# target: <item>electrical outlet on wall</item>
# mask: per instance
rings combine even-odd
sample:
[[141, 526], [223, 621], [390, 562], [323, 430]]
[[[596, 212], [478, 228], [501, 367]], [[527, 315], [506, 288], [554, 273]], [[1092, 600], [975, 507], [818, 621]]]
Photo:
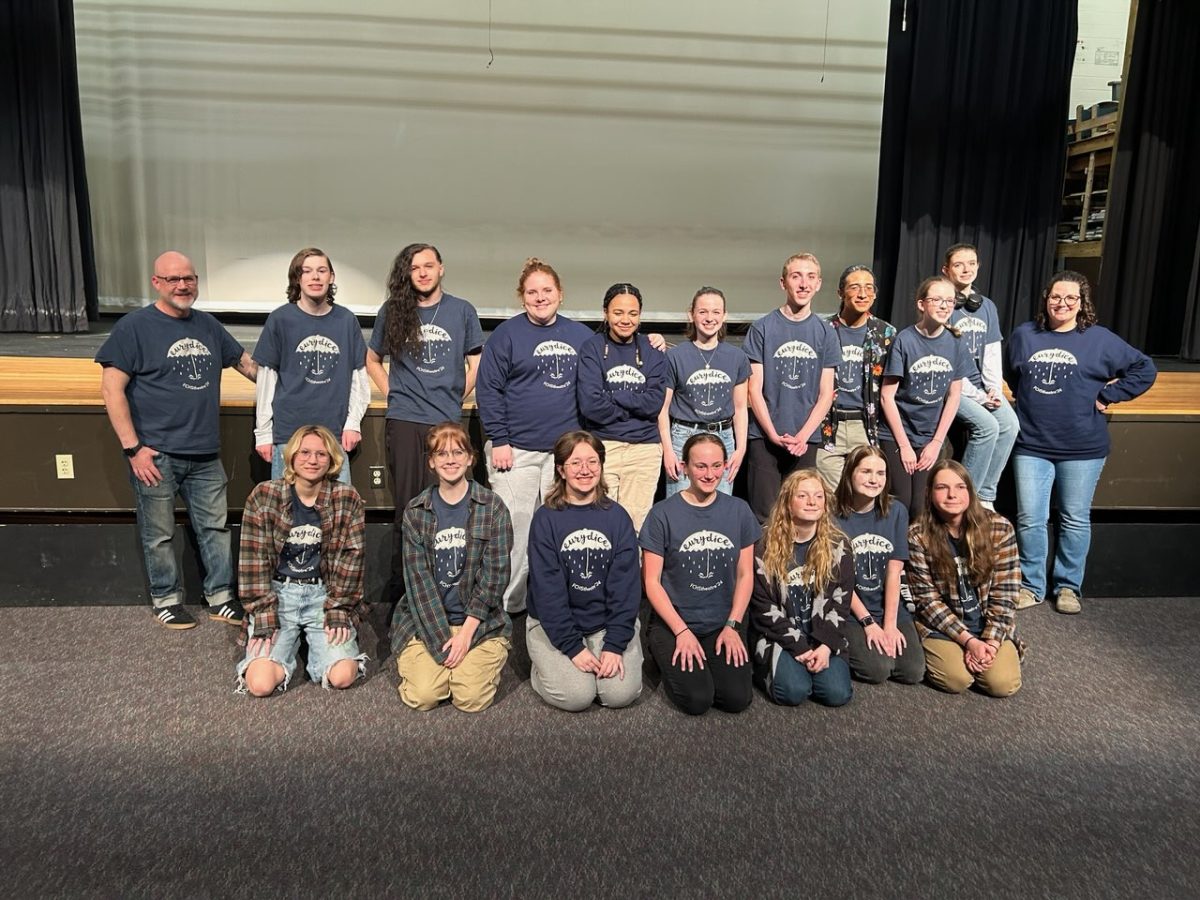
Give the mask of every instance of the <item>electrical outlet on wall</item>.
[[58, 479], [74, 479], [73, 458], [73, 454], [55, 454], [55, 462], [56, 474]]
[[372, 488], [384, 488], [384, 466], [369, 466], [370, 478], [370, 484]]

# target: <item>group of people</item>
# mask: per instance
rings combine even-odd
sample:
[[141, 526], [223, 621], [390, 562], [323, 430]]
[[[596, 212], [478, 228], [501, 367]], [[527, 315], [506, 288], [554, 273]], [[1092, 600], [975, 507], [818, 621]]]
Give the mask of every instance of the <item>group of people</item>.
[[[786, 302], [751, 326], [741, 349], [725, 341], [725, 295], [705, 286], [691, 299], [685, 342], [668, 349], [661, 336], [641, 333], [642, 294], [633, 284], [615, 283], [602, 298], [604, 321], [596, 332], [560, 314], [563, 286], [552, 265], [530, 258], [517, 279], [522, 312], [501, 324], [486, 342], [474, 306], [443, 291], [443, 259], [432, 244], [411, 244], [397, 255], [369, 342], [353, 315], [334, 303], [335, 271], [323, 250], [305, 247], [290, 263], [286, 304], [270, 314], [252, 358], [211, 315], [194, 309], [199, 280], [189, 259], [171, 251], [155, 261], [156, 304], [122, 317], [97, 355], [109, 417], [128, 458], [155, 615], [166, 628], [191, 628], [172, 551], [175, 494], [183, 497], [199, 541], [210, 618], [245, 627], [246, 655], [238, 666], [239, 688], [261, 697], [288, 686], [303, 636], [310, 679], [346, 688], [362, 675], [364, 508], [349, 480], [348, 455], [359, 443], [372, 380], [387, 397], [387, 453], [396, 514], [388, 596], [402, 701], [421, 710], [449, 701], [471, 712], [491, 705], [510, 646], [512, 615], [524, 612], [533, 690], [549, 704], [569, 710], [631, 704], [642, 692], [642, 597], [649, 601], [645, 645], [658, 666], [665, 694], [686, 713], [746, 708], [755, 682], [776, 703], [842, 705], [852, 697], [852, 676], [1009, 696], [1021, 686], [1015, 611], [1046, 597], [1047, 527], [1053, 490], [1061, 520], [1050, 593], [1060, 613], [1078, 612], [1090, 531], [1090, 504], [1108, 449], [1105, 408], [1148, 390], [1156, 375], [1149, 359], [1097, 324], [1085, 277], [1062, 271], [1048, 281], [1036, 319], [1015, 329], [1004, 354], [996, 304], [974, 290], [979, 255], [969, 244], [949, 248], [942, 271], [916, 291], [918, 323], [900, 332], [872, 314], [877, 288], [869, 267], [852, 265], [838, 279], [839, 310], [826, 320], [811, 310], [823, 282], [817, 257], [803, 252], [786, 260], [779, 280]], [[245, 503], [235, 599], [223, 475], [217, 452], [220, 370], [228, 365], [256, 382], [255, 449], [273, 469]], [[477, 452], [461, 422], [463, 402], [475, 391], [489, 488], [469, 478]], [[993, 511], [997, 483], [1014, 451], [1018, 528]], [[961, 464], [947, 457], [946, 439], [956, 418], [966, 427]], [[732, 495], [735, 478], [744, 470], [748, 502]], [[661, 474], [667, 496], [654, 504]], [[1006, 374], [1017, 409], [1004, 396]]]

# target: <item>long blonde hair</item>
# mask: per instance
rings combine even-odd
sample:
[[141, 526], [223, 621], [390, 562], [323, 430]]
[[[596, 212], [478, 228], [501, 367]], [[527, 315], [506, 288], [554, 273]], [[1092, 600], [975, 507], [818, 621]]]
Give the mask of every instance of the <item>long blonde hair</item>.
[[834, 580], [834, 544], [847, 541], [846, 536], [835, 523], [832, 510], [832, 494], [826, 488], [818, 471], [812, 467], [793, 471], [784, 481], [764, 529], [764, 550], [762, 561], [768, 577], [786, 593], [789, 573], [794, 556], [795, 524], [791, 511], [792, 500], [802, 482], [814, 479], [821, 487], [825, 498], [824, 511], [818, 523], [801, 571], [804, 583], [820, 589]]

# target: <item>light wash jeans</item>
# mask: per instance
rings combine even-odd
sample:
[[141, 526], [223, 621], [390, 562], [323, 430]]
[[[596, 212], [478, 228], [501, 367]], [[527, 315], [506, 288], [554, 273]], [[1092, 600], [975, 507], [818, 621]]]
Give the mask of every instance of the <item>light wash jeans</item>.
[[962, 463], [972, 477], [979, 499], [991, 502], [996, 499], [997, 486], [1014, 446], [1019, 428], [1017, 416], [1003, 395], [1000, 406], [993, 411], [975, 401], [964, 396], [960, 400], [957, 417], [964, 422], [968, 431], [967, 442], [963, 452]]
[[[283, 456], [283, 451], [286, 444], [273, 444], [271, 467], [271, 480], [277, 480], [283, 477], [285, 468]], [[344, 452], [343, 465], [338, 477], [338, 481], [344, 484], [351, 485], [349, 454]]]
[[[700, 433], [705, 430], [676, 422], [672, 422], [670, 431], [672, 448], [677, 459], [682, 463], [682, 449], [687, 440], [694, 434]], [[735, 450], [734, 428], [730, 427], [713, 433], [722, 441], [725, 446], [727, 457], [731, 457]], [[666, 490], [665, 496], [670, 497], [688, 487], [689, 481], [686, 476], [682, 476], [679, 481], [672, 481], [669, 477], [665, 478]], [[718, 485], [718, 491], [732, 496], [733, 486], [724, 475]]]
[[[322, 583], [300, 584], [272, 581], [272, 587], [278, 599], [278, 632], [267, 657], [281, 666], [286, 674], [279, 690], [286, 690], [294, 673], [300, 640], [303, 635], [308, 647], [307, 670], [310, 679], [326, 688], [330, 688], [327, 677], [331, 666], [344, 659], [358, 660], [359, 678], [364, 674], [366, 655], [359, 650], [355, 629], [351, 627], [351, 636], [341, 644], [329, 644], [324, 631], [326, 590]], [[248, 651], [237, 667], [238, 692], [246, 693], [244, 673], [254, 658]], [[247, 617], [252, 630], [253, 615]]]
[[1018, 506], [1016, 534], [1018, 539], [1023, 586], [1032, 592], [1039, 602], [1046, 597], [1046, 566], [1048, 551], [1047, 527], [1052, 492], [1057, 495], [1059, 514], [1058, 538], [1051, 582], [1051, 597], [1064, 588], [1070, 588], [1081, 595], [1086, 560], [1090, 545], [1090, 515], [1092, 501], [1106, 458], [1060, 461], [1056, 462], [1033, 456], [1017, 455], [1013, 458]]
[[158, 452], [153, 460], [163, 477], [160, 483], [153, 487], [143, 484], [130, 471], [129, 475], [135, 494], [137, 520], [153, 606], [157, 609], [183, 603], [183, 593], [174, 549], [176, 493], [183, 498], [195, 534], [204, 570], [203, 591], [208, 606], [218, 607], [231, 599], [232, 567], [229, 530], [227, 526], [227, 479], [219, 456], [185, 457]]

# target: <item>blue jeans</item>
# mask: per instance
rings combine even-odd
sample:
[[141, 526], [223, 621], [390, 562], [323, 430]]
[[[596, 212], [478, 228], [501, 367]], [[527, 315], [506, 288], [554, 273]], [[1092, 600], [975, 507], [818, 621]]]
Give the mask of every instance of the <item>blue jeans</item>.
[[184, 457], [158, 452], [154, 461], [162, 476], [162, 482], [152, 487], [143, 484], [129, 471], [135, 494], [137, 518], [153, 606], [159, 608], [183, 603], [183, 594], [174, 549], [176, 493], [182, 497], [195, 533], [204, 571], [203, 590], [206, 601], [211, 607], [218, 607], [231, 599], [232, 568], [229, 530], [227, 524], [226, 475], [218, 456]]
[[830, 656], [828, 668], [813, 675], [789, 653], [778, 651], [773, 671], [767, 685], [767, 692], [770, 699], [777, 704], [791, 706], [800, 705], [810, 698], [823, 705], [834, 707], [844, 705], [850, 701], [853, 691], [849, 667], [845, 659], [839, 656]]
[[[704, 430], [672, 421], [671, 428], [671, 445], [677, 459], [682, 462], [682, 449], [688, 438]], [[718, 432], [713, 432], [722, 442], [725, 446], [727, 457], [732, 456], [735, 449], [735, 444], [733, 428], [731, 426]], [[667, 476], [665, 480], [666, 486], [665, 497], [670, 497], [688, 487], [689, 481], [685, 475], [677, 481], [673, 481]], [[731, 495], [733, 490], [733, 486], [724, 475], [718, 485], [718, 491]]]
[[[277, 480], [283, 477], [285, 466], [283, 456], [283, 450], [286, 444], [273, 444], [271, 467], [271, 480]], [[338, 481], [344, 484], [351, 485], [349, 455], [344, 452], [343, 465], [338, 477]]]
[[1093, 496], [1106, 458], [1054, 462], [1034, 456], [1016, 455], [1014, 461], [1018, 508], [1016, 530], [1019, 546], [1022, 583], [1040, 602], [1046, 595], [1046, 565], [1048, 550], [1047, 525], [1049, 519], [1051, 495], [1056, 492], [1059, 511], [1059, 530], [1051, 583], [1053, 596], [1066, 587], [1081, 594], [1086, 560], [1090, 544], [1090, 513]]
[[965, 396], [960, 401], [957, 417], [965, 423], [968, 433], [967, 443], [963, 453], [962, 463], [971, 476], [981, 500], [992, 501], [996, 499], [997, 486], [1015, 443], [1019, 427], [1016, 415], [1006, 399], [1002, 397], [1000, 406], [992, 410]]
[[[332, 666], [343, 659], [358, 659], [360, 678], [365, 670], [366, 655], [360, 652], [353, 627], [349, 639], [338, 645], [329, 645], [324, 631], [326, 591], [323, 584], [297, 584], [272, 581], [272, 587], [278, 599], [278, 614], [279, 628], [268, 657], [284, 669], [285, 677], [280, 690], [286, 690], [295, 668], [300, 640], [303, 635], [308, 645], [307, 671], [311, 680], [328, 688], [327, 674]], [[245, 692], [244, 673], [254, 658], [248, 651], [237, 667], [238, 690]], [[249, 621], [252, 629], [254, 620], [251, 614]]]

